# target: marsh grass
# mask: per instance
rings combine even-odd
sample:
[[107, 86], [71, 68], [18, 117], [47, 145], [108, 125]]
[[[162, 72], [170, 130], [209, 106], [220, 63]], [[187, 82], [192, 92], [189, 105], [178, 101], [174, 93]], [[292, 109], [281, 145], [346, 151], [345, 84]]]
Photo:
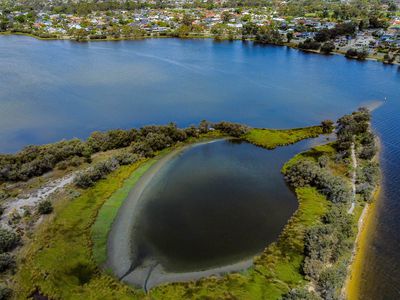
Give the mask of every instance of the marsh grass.
[[304, 139], [316, 137], [323, 133], [321, 126], [313, 126], [309, 127], [290, 129], [285, 129], [281, 130], [277, 129], [251, 129], [248, 133], [243, 136], [243, 139], [253, 144], [269, 149], [273, 149], [279, 146], [283, 146], [295, 143], [299, 141]]

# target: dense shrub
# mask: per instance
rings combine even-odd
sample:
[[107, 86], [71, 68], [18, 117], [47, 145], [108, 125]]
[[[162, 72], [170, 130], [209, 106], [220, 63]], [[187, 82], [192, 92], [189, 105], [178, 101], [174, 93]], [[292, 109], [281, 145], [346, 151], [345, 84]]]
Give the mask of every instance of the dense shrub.
[[315, 280], [318, 280], [321, 272], [323, 270], [324, 264], [325, 263], [320, 260], [309, 257], [305, 257], [302, 268], [304, 275], [309, 276], [307, 277], [311, 278]]
[[209, 122], [205, 120], [202, 120], [199, 125], [199, 131], [202, 135], [203, 134], [207, 133], [210, 129], [210, 127], [211, 127]]
[[[203, 120], [198, 127], [192, 126], [183, 130], [178, 128], [175, 124], [143, 126], [140, 130], [134, 129], [125, 130], [119, 129], [102, 132], [97, 131], [92, 133], [86, 142], [77, 139], [39, 146], [28, 146], [16, 154], [0, 155], [0, 182], [13, 181], [25, 181], [33, 177], [41, 175], [56, 168], [64, 170], [71, 166], [76, 167], [85, 162], [91, 162], [91, 155], [96, 152], [122, 148], [130, 146], [131, 152], [139, 156], [148, 157], [153, 156], [155, 152], [175, 144], [175, 143], [184, 141], [189, 137], [197, 137], [201, 134], [207, 133], [211, 129], [211, 125], [208, 121]], [[247, 127], [239, 124], [223, 122], [217, 124], [226, 134], [230, 134], [234, 136], [239, 136], [247, 131]], [[85, 186], [90, 185], [90, 176], [82, 175], [77, 177]]]
[[379, 180], [379, 167], [378, 163], [369, 161], [364, 164], [360, 166], [357, 170], [356, 192], [362, 196], [365, 201], [371, 200], [372, 193], [378, 184]]
[[[330, 210], [326, 213], [322, 219], [323, 223], [307, 230], [304, 239], [304, 249], [305, 259], [303, 263], [303, 270], [304, 274], [318, 282], [322, 280], [327, 284], [323, 288], [327, 289], [326, 294], [332, 294], [332, 289], [328, 286], [327, 275], [329, 273], [324, 273], [327, 266], [331, 264], [333, 265], [337, 264], [339, 258], [343, 253], [351, 251], [352, 241], [348, 239], [353, 235], [353, 219], [351, 215], [347, 213], [346, 205], [337, 204], [332, 206]], [[340, 286], [336, 285], [334, 291]], [[329, 281], [331, 285], [337, 283], [333, 283]], [[335, 269], [330, 269], [333, 270], [338, 271]]]
[[354, 49], [350, 48], [352, 49], [348, 49], [345, 55], [348, 58], [355, 58], [361, 60], [365, 60], [367, 58], [368, 54], [368, 52], [364, 50], [360, 50]]
[[240, 137], [245, 134], [249, 131], [249, 127], [241, 124], [228, 122], [219, 122], [221, 123], [216, 123], [214, 124], [214, 128], [228, 135], [235, 137]]
[[152, 157], [154, 156], [154, 152], [150, 145], [146, 142], [145, 141], [141, 142], [137, 142], [133, 143], [131, 147], [131, 151], [136, 154], [143, 157]]
[[356, 29], [356, 24], [352, 22], [348, 22], [344, 23], [336, 24], [335, 28], [329, 29], [323, 29], [316, 33], [315, 40], [319, 42], [325, 42], [332, 39], [336, 38], [337, 36], [344, 35], [352, 35], [355, 33]]
[[340, 299], [341, 291], [347, 273], [344, 265], [340, 264], [340, 265], [335, 267], [331, 267], [324, 269], [319, 278], [318, 283], [318, 289], [322, 295], [323, 299]]
[[326, 133], [331, 133], [333, 131], [334, 127], [334, 122], [331, 120], [325, 120], [321, 122], [322, 129], [323, 133], [328, 134]]
[[327, 43], [324, 43], [321, 47], [320, 51], [323, 53], [328, 54], [332, 52], [334, 49], [335, 51], [335, 47], [334, 43], [330, 42], [325, 42]]
[[1, 285], [0, 286], [0, 300], [6, 300], [11, 298], [12, 294], [12, 290], [9, 288], [5, 286]]
[[360, 108], [357, 112], [341, 117], [337, 122], [337, 140], [336, 144], [339, 151], [347, 151], [350, 147], [352, 142], [354, 142], [357, 136], [361, 136], [361, 140], [365, 143], [370, 139], [370, 135], [367, 133], [369, 129], [370, 118], [370, 114], [368, 110], [364, 108]]
[[298, 48], [304, 50], [316, 50], [320, 49], [321, 45], [320, 43], [314, 40], [311, 39], [307, 39], [303, 42], [299, 43]]
[[308, 289], [302, 288], [304, 289], [298, 288], [288, 291], [290, 292], [288, 293], [282, 297], [282, 300], [320, 300], [323, 298], [321, 298], [314, 292], [306, 290]]
[[351, 198], [351, 191], [346, 181], [340, 177], [332, 175], [330, 172], [322, 168], [316, 163], [310, 160], [304, 159], [299, 161], [295, 164], [287, 169], [285, 176], [286, 181], [293, 187], [302, 187], [308, 185], [316, 187], [322, 194], [326, 195], [329, 200], [335, 203], [346, 202]]
[[313, 227], [308, 230], [305, 235], [305, 246], [304, 250], [306, 256], [320, 261], [326, 263], [330, 261], [332, 256], [332, 252], [336, 250], [332, 248], [337, 242], [336, 238], [333, 233], [334, 233], [334, 228], [331, 226], [322, 225]]
[[126, 152], [119, 154], [115, 156], [114, 155], [114, 159], [116, 159], [120, 165], [127, 165], [135, 163], [139, 158], [138, 155]]
[[145, 143], [154, 151], [158, 151], [171, 146], [174, 142], [171, 137], [166, 135], [162, 133], [157, 133], [151, 132], [146, 135], [145, 139]]
[[38, 212], [41, 214], [49, 214], [53, 211], [53, 207], [51, 202], [49, 200], [45, 200], [41, 202], [40, 202], [38, 206]]
[[76, 178], [75, 176], [74, 182], [77, 187], [84, 188], [88, 188], [94, 185], [94, 180], [93, 182], [91, 175], [88, 173], [90, 172], [82, 172], [78, 174], [77, 174]]
[[0, 273], [4, 272], [15, 267], [15, 260], [12, 254], [8, 253], [1, 253], [0, 256]]
[[115, 170], [119, 167], [119, 163], [116, 158], [112, 158], [105, 161], [97, 163], [97, 164], [85, 171], [78, 174], [74, 180], [75, 185], [81, 188], [87, 188], [94, 185], [95, 182], [103, 178], [110, 173]]
[[98, 152], [100, 151], [104, 151], [126, 147], [130, 145], [134, 141], [135, 141], [138, 135], [138, 131], [135, 129], [128, 130], [116, 129], [117, 130], [112, 130], [105, 132], [101, 132], [97, 131], [92, 133], [88, 139], [87, 143], [92, 153]]
[[187, 137], [198, 137], [199, 135], [199, 131], [196, 127], [192, 125], [192, 126], [189, 127], [185, 129], [185, 134], [186, 132]]
[[40, 146], [28, 146], [21, 151], [14, 155], [0, 155], [0, 181], [11, 181], [26, 180], [32, 177], [41, 175], [51, 170], [60, 162], [75, 156], [80, 157], [85, 157], [90, 155], [86, 146], [85, 143], [77, 139], [67, 141], [63, 141], [52, 144]]
[[147, 138], [147, 136], [151, 133], [161, 135], [170, 140], [173, 142], [183, 141], [186, 140], [187, 136], [184, 130], [177, 128], [176, 124], [172, 123], [169, 124], [164, 126], [155, 126], [155, 125], [143, 127], [140, 131], [140, 134], [142, 138]]
[[20, 236], [13, 232], [6, 229], [0, 229], [0, 253], [6, 252], [11, 250], [17, 246], [20, 241]]

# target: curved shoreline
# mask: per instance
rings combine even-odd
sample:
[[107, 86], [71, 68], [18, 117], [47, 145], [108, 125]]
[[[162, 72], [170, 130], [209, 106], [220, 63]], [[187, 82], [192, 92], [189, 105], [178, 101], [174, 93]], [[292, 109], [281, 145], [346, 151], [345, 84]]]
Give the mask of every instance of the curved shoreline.
[[222, 275], [231, 272], [244, 270], [250, 267], [253, 263], [253, 258], [245, 259], [235, 263], [209, 269], [190, 272], [175, 273], [167, 272], [157, 261], [146, 260], [136, 267], [135, 262], [132, 258], [132, 241], [126, 237], [133, 236], [135, 230], [134, 225], [135, 220], [143, 204], [140, 199], [147, 186], [161, 169], [170, 161], [183, 151], [193, 147], [219, 141], [223, 139], [213, 139], [215, 140], [186, 145], [174, 150], [163, 157], [149, 168], [136, 183], [120, 208], [110, 230], [107, 242], [107, 260], [105, 264], [105, 268], [111, 270], [114, 275], [123, 282], [142, 288], [146, 291], [151, 288], [162, 283], [190, 281], [213, 275]]

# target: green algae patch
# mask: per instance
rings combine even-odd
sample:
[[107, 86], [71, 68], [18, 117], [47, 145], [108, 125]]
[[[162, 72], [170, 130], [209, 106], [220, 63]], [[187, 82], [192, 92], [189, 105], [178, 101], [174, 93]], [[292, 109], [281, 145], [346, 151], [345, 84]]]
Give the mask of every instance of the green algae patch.
[[117, 214], [119, 209], [133, 187], [141, 177], [158, 159], [152, 159], [140, 164], [135, 171], [134, 171], [128, 179], [126, 179], [122, 187], [111, 196], [104, 204], [100, 210], [92, 229], [93, 253], [93, 258], [98, 266], [106, 261], [107, 249], [107, 238], [113, 222]]
[[295, 143], [301, 140], [309, 138], [317, 137], [324, 132], [321, 126], [312, 126], [310, 127], [299, 128], [291, 129], [252, 129], [247, 133], [243, 137], [243, 139], [253, 144], [269, 149], [273, 149], [279, 146], [283, 146]]

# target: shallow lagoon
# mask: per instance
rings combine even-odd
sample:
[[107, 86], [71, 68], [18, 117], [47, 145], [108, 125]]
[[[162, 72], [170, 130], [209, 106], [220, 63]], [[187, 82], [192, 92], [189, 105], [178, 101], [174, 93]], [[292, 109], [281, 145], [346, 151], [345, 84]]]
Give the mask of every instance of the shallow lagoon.
[[298, 206], [294, 193], [288, 188], [280, 171], [283, 164], [295, 154], [327, 138], [322, 137], [271, 150], [267, 150], [239, 140], [221, 140], [189, 146], [180, 152], [170, 154], [152, 167], [133, 189], [120, 210], [109, 239], [109, 256], [108, 265], [118, 277], [131, 284], [147, 288], [166, 282], [196, 279], [213, 274], [243, 270], [251, 265], [253, 257], [261, 252], [272, 242], [276, 240], [287, 222]]
[[137, 236], [144, 237], [139, 246], [147, 248], [148, 255], [155, 256], [168, 271], [191, 271], [218, 266], [253, 256], [263, 250], [267, 244], [275, 240], [291, 215], [297, 209], [297, 202], [295, 197], [285, 184], [283, 178], [279, 173], [282, 163], [291, 151], [287, 149], [268, 151], [250, 144], [227, 141], [220, 141], [193, 147], [183, 152], [168, 163], [157, 175], [147, 187], [141, 199], [146, 202], [137, 222]]

